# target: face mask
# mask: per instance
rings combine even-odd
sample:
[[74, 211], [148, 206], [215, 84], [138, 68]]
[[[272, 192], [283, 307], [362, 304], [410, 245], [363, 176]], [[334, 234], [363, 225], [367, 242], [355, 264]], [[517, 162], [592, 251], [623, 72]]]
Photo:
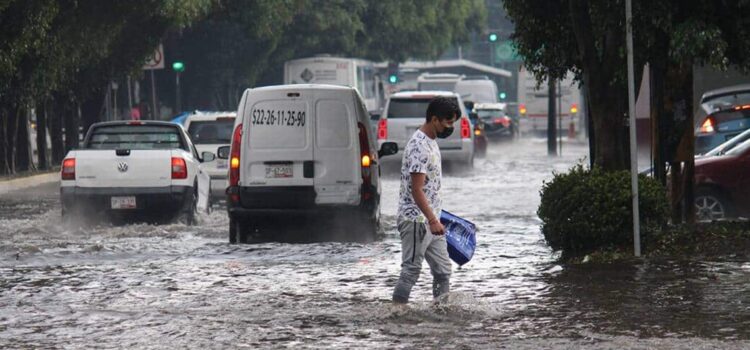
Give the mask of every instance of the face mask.
[[447, 138], [453, 133], [454, 129], [454, 127], [447, 127], [441, 132], [436, 133], [436, 136], [439, 138], [443, 139]]

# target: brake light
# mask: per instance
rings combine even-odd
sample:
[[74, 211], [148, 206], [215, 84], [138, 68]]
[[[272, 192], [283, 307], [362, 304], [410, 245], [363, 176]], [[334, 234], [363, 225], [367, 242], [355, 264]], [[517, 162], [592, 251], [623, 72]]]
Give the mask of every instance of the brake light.
[[526, 104], [520, 104], [519, 107], [519, 112], [521, 115], [525, 115], [527, 113], [527, 109], [525, 105]]
[[[370, 153], [368, 133], [362, 123], [358, 123], [359, 134], [362, 181], [361, 195], [362, 201], [371, 199], [373, 195], [373, 190], [371, 184], [371, 174], [372, 156]], [[381, 119], [382, 122], [385, 119]]]
[[186, 163], [183, 158], [176, 157], [172, 157], [171, 162], [171, 179], [187, 179], [188, 173]]
[[576, 105], [575, 103], [571, 105], [570, 112], [572, 114], [574, 114], [578, 112], [578, 110], [577, 103]]
[[461, 118], [461, 138], [463, 139], [470, 138], [471, 136], [470, 123], [468, 119], [466, 118]]
[[[242, 124], [238, 124], [233, 133], [230, 151], [230, 156], [229, 179], [228, 184], [230, 188], [239, 186], [239, 177], [241, 149], [242, 128]], [[236, 191], [230, 194], [230, 199], [234, 202], [239, 202], [239, 192]]]
[[69, 158], [63, 160], [61, 172], [61, 179], [64, 180], [74, 180], [76, 179], [75, 172], [75, 167], [76, 163], [75, 158]]
[[377, 134], [379, 140], [383, 140], [387, 139], [388, 133], [388, 128], [387, 119], [380, 119], [378, 123], [378, 130]]
[[700, 133], [712, 133], [715, 131], [713, 118], [709, 117], [707, 118], [706, 118], [704, 122], [700, 128]]

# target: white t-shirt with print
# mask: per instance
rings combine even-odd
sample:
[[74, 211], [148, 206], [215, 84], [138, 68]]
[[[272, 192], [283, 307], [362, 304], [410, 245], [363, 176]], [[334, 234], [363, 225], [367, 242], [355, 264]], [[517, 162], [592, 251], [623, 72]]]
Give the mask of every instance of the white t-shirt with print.
[[426, 218], [416, 204], [412, 195], [411, 173], [422, 173], [426, 175], [426, 180], [423, 190], [430, 206], [438, 219], [439, 219], [442, 207], [442, 201], [439, 195], [441, 184], [442, 169], [441, 168], [441, 157], [439, 147], [436, 141], [430, 138], [421, 130], [417, 130], [411, 137], [404, 150], [401, 171], [401, 181], [399, 197], [398, 218], [401, 220], [411, 220], [421, 222], [426, 222]]

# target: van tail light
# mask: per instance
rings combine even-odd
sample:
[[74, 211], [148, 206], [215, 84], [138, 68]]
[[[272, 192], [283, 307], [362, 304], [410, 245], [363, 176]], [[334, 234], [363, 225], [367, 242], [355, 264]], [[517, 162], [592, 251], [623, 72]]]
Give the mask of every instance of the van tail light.
[[362, 181], [361, 196], [362, 202], [373, 199], [373, 191], [371, 178], [372, 172], [373, 155], [370, 154], [369, 137], [365, 127], [362, 123], [358, 123], [359, 134], [360, 152]]
[[227, 193], [229, 194], [231, 201], [235, 203], [239, 202], [239, 189], [237, 188], [239, 185], [241, 151], [242, 129], [242, 124], [238, 124], [233, 133], [231, 144], [230, 152], [229, 177]]
[[378, 140], [383, 140], [387, 139], [388, 133], [388, 128], [387, 119], [380, 119], [378, 123], [378, 129], [377, 134]]
[[76, 163], [75, 158], [68, 158], [63, 160], [61, 172], [61, 179], [64, 180], [74, 180], [76, 179], [75, 172], [75, 167]]
[[171, 157], [171, 179], [185, 179], [188, 177], [188, 173], [186, 163], [184, 159], [179, 157]]
[[710, 117], [707, 117], [701, 126], [699, 132], [705, 134], [711, 133], [715, 132], [715, 123], [714, 118]]
[[462, 139], [466, 139], [471, 137], [471, 132], [470, 123], [468, 119], [466, 118], [461, 118], [461, 127], [460, 131]]

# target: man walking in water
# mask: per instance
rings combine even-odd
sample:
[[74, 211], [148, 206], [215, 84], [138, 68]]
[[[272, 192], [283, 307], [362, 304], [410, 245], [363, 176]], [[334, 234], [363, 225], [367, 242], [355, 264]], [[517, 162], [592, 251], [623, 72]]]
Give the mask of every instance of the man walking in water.
[[408, 303], [411, 290], [419, 277], [423, 260], [427, 260], [433, 277], [433, 297], [436, 298], [450, 291], [449, 281], [451, 272], [451, 264], [448, 254], [444, 228], [440, 221], [442, 206], [440, 194], [442, 172], [440, 151], [435, 138], [446, 138], [452, 134], [454, 123], [462, 114], [458, 105], [451, 99], [444, 97], [436, 97], [429, 103], [426, 113], [426, 121], [411, 137], [405, 148], [402, 163], [397, 225], [401, 240], [402, 252], [402, 260], [400, 277], [393, 292], [393, 302], [403, 304]]

